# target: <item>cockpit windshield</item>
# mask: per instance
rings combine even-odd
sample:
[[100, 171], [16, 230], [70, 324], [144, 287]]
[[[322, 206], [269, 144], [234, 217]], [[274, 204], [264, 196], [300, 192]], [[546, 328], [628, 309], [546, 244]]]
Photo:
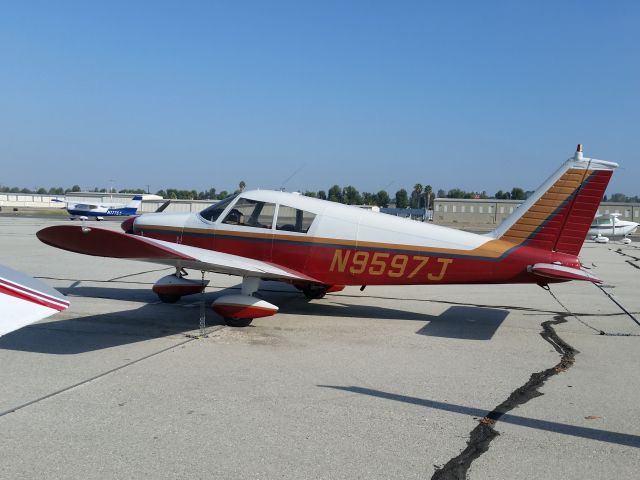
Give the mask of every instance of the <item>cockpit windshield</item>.
[[592, 225], [612, 225], [615, 221], [615, 217], [604, 215], [602, 216], [596, 217], [592, 223]]
[[234, 194], [210, 206], [201, 212], [200, 211], [200, 216], [205, 219], [212, 222], [216, 221], [220, 215], [226, 208], [237, 196], [237, 194]]

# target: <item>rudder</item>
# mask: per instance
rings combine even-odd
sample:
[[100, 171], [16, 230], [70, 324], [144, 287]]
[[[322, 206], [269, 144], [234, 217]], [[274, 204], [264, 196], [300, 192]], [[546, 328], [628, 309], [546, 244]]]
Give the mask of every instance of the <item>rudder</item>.
[[135, 195], [131, 200], [126, 206], [126, 208], [133, 208], [137, 210], [140, 206], [143, 199], [144, 198], [140, 195]]
[[569, 159], [539, 188], [490, 235], [518, 245], [525, 245], [546, 250], [578, 255], [586, 237], [589, 228], [614, 170], [618, 165], [612, 162], [583, 157], [582, 146], [578, 145], [575, 155]]

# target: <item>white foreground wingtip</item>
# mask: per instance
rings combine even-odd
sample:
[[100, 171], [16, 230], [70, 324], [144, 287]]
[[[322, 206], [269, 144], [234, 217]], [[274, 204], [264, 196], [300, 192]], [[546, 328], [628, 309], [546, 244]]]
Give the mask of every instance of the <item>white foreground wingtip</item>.
[[0, 336], [8, 333], [67, 309], [69, 307], [69, 303], [62, 294], [40, 281], [0, 264]]

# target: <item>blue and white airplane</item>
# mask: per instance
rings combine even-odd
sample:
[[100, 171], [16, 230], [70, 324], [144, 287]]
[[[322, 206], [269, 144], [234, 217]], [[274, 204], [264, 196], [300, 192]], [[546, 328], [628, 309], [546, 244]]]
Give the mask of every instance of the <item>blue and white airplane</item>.
[[[135, 195], [128, 204], [94, 204], [72, 203], [66, 202], [66, 209], [70, 215], [72, 220], [78, 219], [83, 220], [87, 220], [90, 218], [94, 218], [98, 221], [104, 220], [104, 217], [111, 216], [127, 216], [136, 215], [143, 198], [141, 195]], [[56, 199], [55, 201], [64, 202]]]

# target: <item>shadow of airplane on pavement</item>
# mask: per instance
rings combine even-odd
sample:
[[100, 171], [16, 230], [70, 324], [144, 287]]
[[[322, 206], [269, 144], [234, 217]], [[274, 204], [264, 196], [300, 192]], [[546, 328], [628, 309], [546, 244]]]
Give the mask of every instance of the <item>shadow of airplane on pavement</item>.
[[[149, 289], [103, 287], [99, 286], [78, 286], [71, 288], [59, 288], [61, 292], [70, 297], [99, 298], [142, 303], [141, 308], [41, 322], [0, 337], [0, 349], [53, 354], [76, 354], [195, 331], [199, 326], [199, 299], [197, 295], [185, 298], [177, 304], [162, 304]], [[416, 332], [421, 335], [467, 340], [490, 340], [508, 314], [508, 310], [477, 307], [453, 306], [438, 316], [386, 307], [338, 303], [339, 296], [328, 297], [324, 300], [309, 301], [293, 287], [281, 283], [282, 287], [261, 291], [262, 297], [281, 306], [280, 313], [300, 316], [302, 320], [306, 316], [360, 318], [366, 320], [406, 320], [428, 323]], [[239, 290], [240, 286], [227, 288], [205, 294], [207, 326], [224, 324], [222, 319], [208, 308], [214, 298]], [[277, 324], [277, 317], [272, 321]]]
[[[539, 419], [535, 419], [506, 413], [500, 417], [499, 421], [525, 427], [599, 441], [640, 448], [640, 436], [636, 435], [578, 426]], [[408, 396], [367, 388], [352, 386], [318, 385], [319, 387], [366, 395], [383, 399], [411, 404], [444, 411], [475, 417], [480, 419], [486, 416], [490, 411], [456, 404]]]

